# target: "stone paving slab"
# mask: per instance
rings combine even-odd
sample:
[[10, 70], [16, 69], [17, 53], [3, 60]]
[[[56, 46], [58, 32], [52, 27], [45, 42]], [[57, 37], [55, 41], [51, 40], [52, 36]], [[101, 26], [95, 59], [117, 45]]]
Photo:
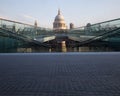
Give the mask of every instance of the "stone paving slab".
[[0, 96], [120, 96], [120, 53], [41, 53], [39, 54], [35, 53], [31, 54], [27, 53], [29, 54], [0, 54]]

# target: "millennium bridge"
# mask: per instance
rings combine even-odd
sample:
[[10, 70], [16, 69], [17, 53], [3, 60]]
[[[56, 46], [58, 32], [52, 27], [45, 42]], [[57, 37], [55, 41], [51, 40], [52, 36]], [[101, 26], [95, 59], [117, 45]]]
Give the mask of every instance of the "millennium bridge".
[[87, 26], [80, 27], [72, 29], [62, 30], [57, 32], [52, 29], [47, 28], [39, 27], [33, 25], [25, 24], [23, 23], [10, 20], [5, 20], [7, 19], [0, 18], [0, 50], [3, 50], [0, 52], [5, 52], [3, 51], [12, 48], [27, 47], [25, 46], [33, 47], [35, 46], [39, 48], [40, 47], [42, 46], [44, 48], [50, 48], [54, 47], [61, 46], [61, 43], [65, 43], [65, 46], [75, 47], [78, 46], [110, 46], [119, 47], [120, 45], [120, 18], [115, 19], [94, 24], [87, 24]]

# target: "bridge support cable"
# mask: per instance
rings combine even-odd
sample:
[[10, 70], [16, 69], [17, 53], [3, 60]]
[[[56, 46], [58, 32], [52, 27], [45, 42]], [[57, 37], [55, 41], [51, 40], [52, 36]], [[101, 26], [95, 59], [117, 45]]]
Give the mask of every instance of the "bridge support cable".
[[4, 28], [0, 28], [1, 32], [0, 30], [1, 33], [9, 35], [9, 37], [16, 38], [14, 39], [19, 39], [25, 41], [29, 43], [33, 43], [39, 45], [37, 46], [42, 46], [50, 48], [50, 45], [45, 44], [35, 40], [32, 38], [25, 36], [21, 34], [17, 34], [17, 33], [11, 31]]
[[96, 36], [87, 40], [80, 42], [79, 40], [79, 44], [78, 42], [75, 46], [72, 47], [78, 46], [81, 46], [95, 41], [104, 39], [117, 33], [120, 33], [120, 28], [118, 28], [111, 31], [107, 32], [106, 32], [102, 34]]

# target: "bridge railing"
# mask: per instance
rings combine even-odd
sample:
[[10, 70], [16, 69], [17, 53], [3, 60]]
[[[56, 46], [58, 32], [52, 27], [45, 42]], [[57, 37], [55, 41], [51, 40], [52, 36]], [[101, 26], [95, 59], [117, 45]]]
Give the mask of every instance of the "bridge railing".
[[69, 30], [70, 34], [76, 35], [75, 34], [78, 36], [83, 35], [99, 35], [99, 34], [114, 30], [115, 29], [120, 28], [120, 18], [116, 19], [107, 21], [94, 24], [90, 24], [90, 23], [86, 25], [88, 26], [85, 26], [73, 29]]
[[[21, 34], [19, 35], [26, 36], [28, 38], [35, 39], [33, 38], [37, 39], [35, 38], [41, 38], [53, 36], [56, 36], [56, 34], [59, 35], [59, 34], [54, 32], [53, 30], [48, 28], [36, 27], [32, 25], [28, 24], [26, 24], [19, 22], [8, 20], [0, 18], [0, 28], [2, 28], [12, 32], [16, 34]], [[80, 36], [88, 36], [92, 38], [92, 36], [100, 36], [98, 35], [103, 34], [109, 32], [118, 28], [120, 28], [120, 18], [117, 19], [111, 20], [99, 23], [93, 24], [89, 24], [86, 26], [81, 27], [70, 30], [67, 31], [67, 35], [66, 33], [60, 34], [61, 36], [64, 35], [69, 36], [78, 37], [79, 40]]]
[[26, 24], [19, 22], [14, 21], [1, 18], [0, 19], [0, 28], [4, 28], [5, 29], [13, 32], [14, 33], [23, 35], [29, 37], [33, 38], [39, 35], [45, 34], [46, 33], [50, 33], [51, 34], [53, 32], [52, 29], [40, 27], [36, 27], [32, 25], [28, 24]]

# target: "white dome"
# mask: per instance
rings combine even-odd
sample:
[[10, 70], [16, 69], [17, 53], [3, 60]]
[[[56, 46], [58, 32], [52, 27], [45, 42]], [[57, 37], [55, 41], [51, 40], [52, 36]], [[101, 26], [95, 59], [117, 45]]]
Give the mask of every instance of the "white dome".
[[64, 21], [64, 17], [60, 14], [59, 16], [59, 14], [55, 17], [55, 21]]
[[60, 10], [58, 10], [58, 12], [57, 16], [56, 16], [54, 21], [53, 24], [53, 29], [55, 30], [59, 30], [66, 29], [66, 26], [65, 21], [63, 15], [62, 16]]

